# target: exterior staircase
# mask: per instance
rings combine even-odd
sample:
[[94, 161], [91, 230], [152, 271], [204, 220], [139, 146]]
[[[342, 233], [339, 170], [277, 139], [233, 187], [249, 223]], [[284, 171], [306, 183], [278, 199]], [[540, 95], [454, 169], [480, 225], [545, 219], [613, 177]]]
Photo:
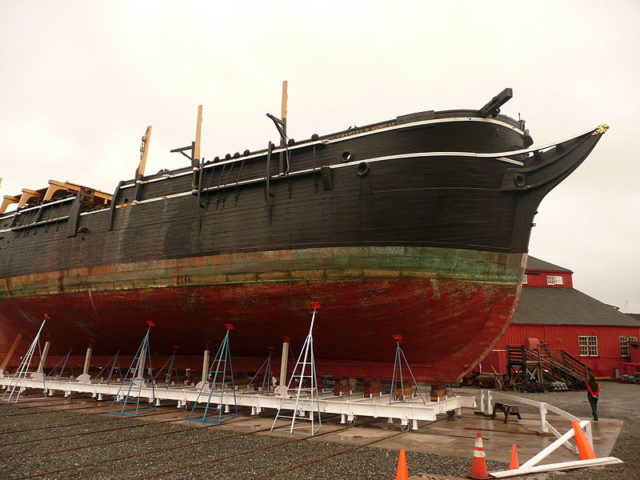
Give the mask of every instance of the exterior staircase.
[[542, 389], [552, 384], [564, 384], [569, 388], [577, 389], [583, 388], [590, 375], [590, 369], [576, 358], [564, 351], [553, 352], [549, 349], [547, 344], [540, 344], [535, 348], [527, 348], [523, 345], [507, 345], [507, 374], [510, 385], [515, 388], [531, 389], [535, 390]]

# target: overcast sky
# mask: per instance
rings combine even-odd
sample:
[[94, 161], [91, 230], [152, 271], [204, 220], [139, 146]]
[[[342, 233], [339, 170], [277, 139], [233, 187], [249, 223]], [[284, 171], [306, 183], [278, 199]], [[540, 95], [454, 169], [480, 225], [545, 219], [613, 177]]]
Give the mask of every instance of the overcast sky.
[[640, 96], [640, 1], [624, 1], [384, 1], [200, 2], [172, 1], [0, 1], [0, 177], [4, 177], [0, 195], [19, 193], [22, 188], [44, 188], [49, 179], [65, 180], [112, 192], [119, 180], [131, 178], [137, 165], [140, 138], [148, 124], [154, 125], [147, 172], [186, 165], [184, 157], [168, 151], [192, 142], [197, 104], [204, 104], [203, 153], [205, 157], [264, 147], [277, 135], [265, 112], [279, 113], [281, 80], [289, 80], [289, 134], [299, 139], [429, 109], [478, 108], [505, 87], [513, 88], [514, 98], [502, 108], [505, 114], [524, 117], [536, 144], [564, 139], [605, 122], [612, 126], [585, 163], [542, 202], [531, 239], [530, 255], [574, 270], [575, 288], [628, 312], [640, 312], [640, 160], [638, 156]]

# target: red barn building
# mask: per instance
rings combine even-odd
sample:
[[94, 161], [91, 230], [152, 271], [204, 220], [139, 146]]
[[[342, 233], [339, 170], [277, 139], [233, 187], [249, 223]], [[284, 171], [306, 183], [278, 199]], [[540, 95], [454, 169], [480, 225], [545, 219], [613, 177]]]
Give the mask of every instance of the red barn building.
[[613, 377], [617, 374], [632, 373], [640, 369], [640, 364], [634, 364], [637, 347], [635, 343], [640, 339], [640, 320], [621, 312], [616, 308], [605, 304], [573, 288], [572, 271], [543, 261], [529, 256], [521, 299], [512, 323], [505, 334], [493, 350], [482, 363], [482, 370], [491, 372], [492, 368], [501, 373], [506, 373], [507, 365], [506, 345], [523, 345], [528, 348], [535, 348], [539, 343], [546, 344], [551, 352], [559, 354], [563, 351], [584, 363], [596, 376]]

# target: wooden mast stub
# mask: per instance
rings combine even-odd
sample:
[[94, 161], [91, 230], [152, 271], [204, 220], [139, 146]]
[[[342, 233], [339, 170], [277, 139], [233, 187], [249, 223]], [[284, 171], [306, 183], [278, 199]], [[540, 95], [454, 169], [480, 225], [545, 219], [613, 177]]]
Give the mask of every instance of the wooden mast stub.
[[194, 148], [192, 153], [193, 155], [193, 159], [199, 161], [200, 159], [201, 136], [202, 118], [203, 106], [199, 104], [197, 111], [197, 119], [196, 128], [195, 143]]
[[282, 95], [281, 114], [281, 118], [286, 124], [287, 114], [288, 92], [288, 82], [289, 81], [285, 80], [282, 83]]
[[140, 159], [138, 168], [136, 172], [136, 178], [142, 178], [145, 172], [148, 152], [151, 136], [152, 130], [152, 126], [148, 126], [144, 135], [141, 140], [140, 155]]

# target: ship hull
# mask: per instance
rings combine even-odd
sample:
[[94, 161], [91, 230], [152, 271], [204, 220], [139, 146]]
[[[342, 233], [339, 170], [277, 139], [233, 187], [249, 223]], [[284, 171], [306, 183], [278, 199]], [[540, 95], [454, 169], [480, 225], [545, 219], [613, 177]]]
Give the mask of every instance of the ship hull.
[[153, 333], [154, 352], [167, 356], [175, 343], [180, 345], [179, 359], [194, 368], [207, 337], [217, 343], [226, 322], [235, 324], [233, 351], [237, 367], [254, 371], [269, 348], [277, 348], [286, 334], [301, 344], [308, 328], [308, 302], [317, 301], [323, 305], [314, 335], [320, 374], [388, 377], [393, 356], [392, 334], [403, 334], [405, 352], [420, 380], [436, 383], [452, 383], [473, 368], [506, 329], [517, 305], [522, 269], [534, 216], [541, 199], [584, 160], [601, 136], [589, 132], [552, 147], [528, 152], [521, 149], [529, 142], [515, 122], [446, 113], [425, 113], [284, 147], [211, 162], [192, 161], [192, 167], [120, 183], [108, 208], [94, 209], [84, 194], [0, 216], [0, 356], [7, 352], [18, 334], [23, 334], [22, 352], [46, 312], [51, 318], [46, 330], [54, 337], [52, 352], [63, 356], [71, 347], [78, 363], [90, 337], [95, 338], [95, 355], [133, 354], [149, 320], [158, 323]]
[[[289, 336], [300, 347], [309, 325], [309, 299], [322, 303], [314, 335], [320, 375], [352, 375], [382, 378], [390, 377], [394, 350], [392, 335], [403, 334], [405, 352], [419, 380], [447, 384], [467, 373], [507, 327], [518, 299], [518, 279], [522, 272], [523, 255], [450, 249], [410, 247], [342, 247], [222, 255], [125, 265], [67, 272], [63, 291], [57, 275], [45, 274], [13, 279], [14, 299], [4, 302], [0, 320], [4, 326], [0, 343], [8, 346], [27, 323], [34, 329], [44, 311], [51, 317], [49, 329], [58, 333], [52, 341], [59, 356], [69, 349], [81, 353], [91, 337], [95, 338], [94, 355], [106, 357], [116, 351], [134, 352], [149, 320], [155, 322], [151, 343], [155, 352], [171, 352], [173, 344], [180, 344], [178, 366], [196, 368], [207, 337], [217, 344], [227, 322], [235, 325], [231, 343], [237, 367], [255, 371], [259, 365], [254, 358], [280, 346], [283, 336]], [[33, 297], [28, 293], [33, 287], [58, 293]]]

